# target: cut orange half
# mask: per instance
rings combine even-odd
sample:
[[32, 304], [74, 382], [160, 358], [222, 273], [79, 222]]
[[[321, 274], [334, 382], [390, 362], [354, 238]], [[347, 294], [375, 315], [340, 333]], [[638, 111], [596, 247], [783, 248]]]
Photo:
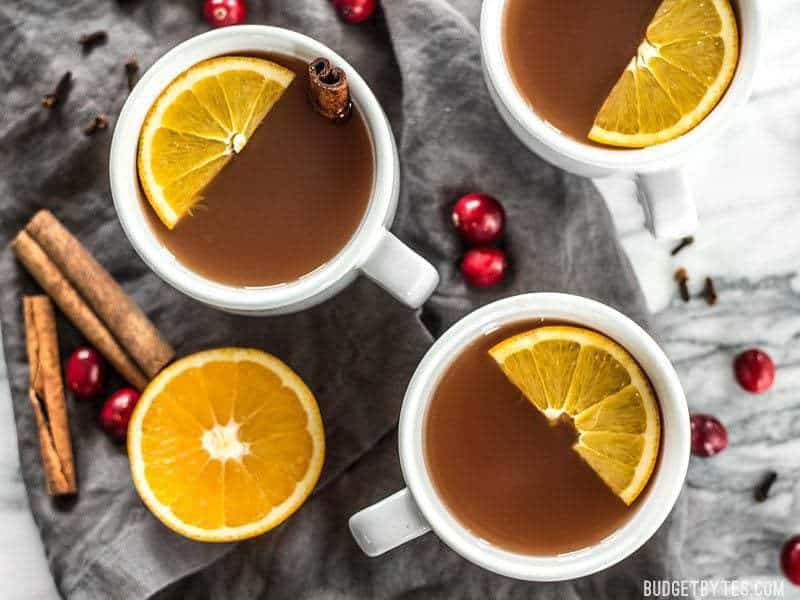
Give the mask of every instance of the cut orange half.
[[645, 39], [596, 115], [589, 139], [602, 144], [625, 147], [644, 147], [669, 141], [691, 130], [707, 116], [720, 100], [731, 82], [738, 62], [739, 42], [737, 21], [729, 0], [663, 0], [647, 29]]
[[658, 456], [661, 430], [659, 409], [650, 382], [632, 356], [621, 346], [606, 336], [584, 328], [565, 326], [545, 326], [511, 337], [493, 347], [490, 354], [507, 376], [548, 419], [557, 420], [563, 415], [570, 416], [579, 436], [574, 448], [614, 493], [630, 505], [644, 489], [654, 469]]
[[139, 138], [138, 173], [142, 188], [149, 202], [163, 223], [171, 230], [200, 198], [201, 192], [233, 157], [242, 150], [256, 129], [293, 80], [293, 72], [271, 61], [257, 58], [226, 56], [204, 61], [193, 66], [170, 83], [154, 103], [145, 119]]
[[255, 536], [280, 524], [301, 506], [318, 480], [324, 460], [324, 432], [318, 406], [311, 391], [287, 365], [272, 355], [253, 349], [225, 348], [193, 354], [170, 365], [147, 386], [129, 423], [128, 448], [133, 481], [144, 503], [167, 527], [191, 539], [217, 542], [239, 540]]

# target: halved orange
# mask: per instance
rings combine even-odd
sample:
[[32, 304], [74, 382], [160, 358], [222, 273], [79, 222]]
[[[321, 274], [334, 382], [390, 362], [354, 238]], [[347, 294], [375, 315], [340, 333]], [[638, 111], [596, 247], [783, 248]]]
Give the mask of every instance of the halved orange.
[[323, 425], [314, 395], [295, 372], [276, 357], [255, 349], [223, 348], [190, 355], [169, 366], [150, 383], [139, 400], [129, 425], [128, 448], [133, 481], [144, 503], [167, 527], [193, 540], [220, 542], [247, 539], [277, 526], [298, 509], [311, 492], [322, 470], [325, 446]]

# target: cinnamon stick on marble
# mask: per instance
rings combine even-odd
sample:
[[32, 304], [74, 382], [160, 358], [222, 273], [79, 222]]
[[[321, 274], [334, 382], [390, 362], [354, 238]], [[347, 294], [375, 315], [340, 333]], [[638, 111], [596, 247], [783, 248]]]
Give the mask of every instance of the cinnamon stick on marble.
[[24, 229], [37, 242], [52, 261], [86, 301], [148, 378], [154, 377], [174, 356], [174, 351], [134, 301], [84, 247], [56, 218], [50, 211], [40, 210]]
[[55, 318], [52, 303], [46, 295], [23, 296], [23, 309], [29, 369], [29, 382], [28, 395], [33, 408], [38, 430], [43, 468], [49, 495], [61, 495], [74, 494], [77, 490], [63, 383], [61, 377]]
[[87, 339], [112, 365], [127, 381], [141, 391], [147, 384], [148, 378], [131, 359], [113, 336], [41, 247], [24, 229], [11, 243], [12, 249], [32, 276]]
[[326, 118], [336, 122], [346, 121], [352, 113], [352, 105], [347, 78], [345, 73], [341, 68], [333, 66], [327, 58], [317, 58], [310, 62], [308, 68], [310, 88], [309, 93], [311, 102], [316, 111]]

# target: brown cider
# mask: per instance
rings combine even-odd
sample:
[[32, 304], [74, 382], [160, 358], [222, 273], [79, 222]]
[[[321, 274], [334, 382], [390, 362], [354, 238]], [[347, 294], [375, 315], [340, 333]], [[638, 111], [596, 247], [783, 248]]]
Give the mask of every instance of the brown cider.
[[591, 143], [586, 137], [603, 102], [634, 55], [661, 0], [509, 0], [504, 15], [504, 40], [506, 59], [517, 87], [536, 113], [562, 132], [583, 142]]
[[481, 337], [461, 352], [447, 369], [434, 393], [425, 419], [424, 446], [426, 464], [437, 492], [453, 515], [474, 534], [495, 545], [514, 552], [533, 555], [552, 555], [584, 548], [602, 540], [626, 522], [635, 511], [638, 500], [629, 508], [608, 488], [571, 447], [576, 440], [576, 432], [569, 419], [552, 424], [506, 377], [488, 353], [490, 348], [508, 337], [547, 324], [539, 320], [510, 324]]
[[316, 113], [308, 100], [307, 63], [284, 56], [267, 56], [272, 60], [294, 71], [297, 76], [257, 129], [241, 153], [234, 158], [204, 191], [202, 201], [170, 232], [147, 205], [147, 211], [152, 228], [165, 246], [188, 268], [212, 280], [235, 286], [263, 286], [293, 281], [323, 265], [337, 255], [353, 236], [366, 212], [373, 185], [374, 165], [372, 144], [362, 116], [355, 110], [347, 123], [335, 124]]

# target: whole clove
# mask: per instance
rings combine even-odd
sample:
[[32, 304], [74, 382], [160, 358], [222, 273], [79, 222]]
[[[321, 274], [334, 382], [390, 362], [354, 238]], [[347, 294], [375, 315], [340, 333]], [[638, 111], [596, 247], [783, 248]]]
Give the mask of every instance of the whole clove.
[[90, 136], [98, 131], [107, 129], [108, 125], [108, 117], [104, 114], [100, 114], [95, 116], [83, 130], [86, 136]]
[[685, 302], [689, 302], [690, 298], [690, 295], [688, 287], [688, 271], [682, 267], [677, 269], [675, 273], [674, 278], [678, 285], [681, 298]]
[[82, 48], [84, 54], [88, 54], [93, 49], [97, 46], [105, 44], [107, 42], [108, 36], [107, 32], [103, 30], [99, 30], [93, 32], [81, 35], [78, 41]]
[[136, 83], [138, 79], [138, 75], [140, 68], [138, 62], [135, 57], [130, 57], [124, 64], [128, 90], [131, 91]]
[[694, 243], [694, 238], [691, 236], [689, 236], [682, 238], [682, 239], [671, 251], [671, 255], [674, 256], [684, 249], [688, 246]]
[[777, 478], [777, 473], [774, 471], [770, 471], [754, 490], [754, 498], [756, 502], [763, 502], [767, 500], [770, 491]]
[[715, 289], [714, 283], [711, 277], [706, 277], [703, 290], [703, 296], [709, 306], [714, 306], [718, 301], [718, 297], [717, 293]]
[[42, 106], [49, 109], [55, 108], [66, 100], [72, 85], [72, 75], [70, 71], [67, 71], [59, 80], [52, 92], [44, 95], [42, 99]]

